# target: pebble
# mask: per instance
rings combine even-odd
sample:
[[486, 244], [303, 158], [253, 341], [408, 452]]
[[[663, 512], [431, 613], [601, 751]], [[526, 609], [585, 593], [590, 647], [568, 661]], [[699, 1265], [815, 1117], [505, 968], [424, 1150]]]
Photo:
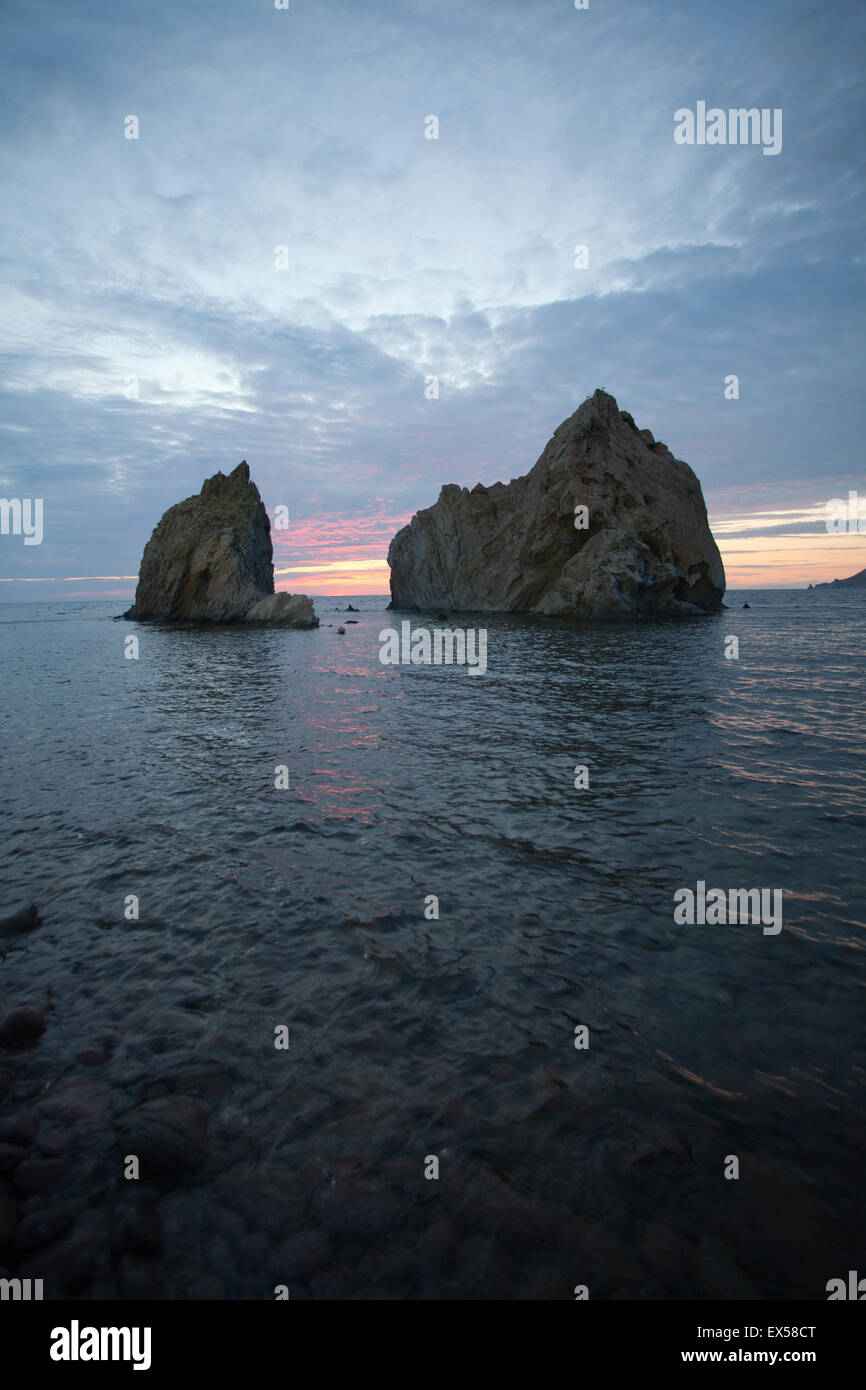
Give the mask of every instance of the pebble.
[[7, 1192], [0, 1192], [0, 1250], [10, 1244], [12, 1237], [19, 1222], [19, 1209], [12, 1197]]
[[243, 1237], [238, 1244], [237, 1249], [239, 1259], [255, 1270], [260, 1270], [267, 1260], [269, 1252], [269, 1243], [265, 1235], [260, 1232], [251, 1232]]
[[17, 1047], [33, 1042], [45, 1032], [44, 1012], [34, 1006], [21, 1006], [8, 1013], [0, 1026], [0, 1044], [9, 1047]]
[[279, 1249], [273, 1260], [274, 1278], [287, 1283], [294, 1279], [306, 1280], [308, 1276], [331, 1261], [333, 1254], [333, 1248], [330, 1241], [325, 1234], [317, 1230], [311, 1230], [298, 1233], [288, 1238]]
[[10, 1172], [20, 1164], [28, 1155], [28, 1149], [22, 1145], [5, 1142], [0, 1142], [0, 1173]]
[[169, 1177], [196, 1171], [207, 1160], [209, 1107], [198, 1098], [180, 1095], [170, 1095], [147, 1101], [122, 1117], [117, 1126], [117, 1136], [124, 1154], [135, 1154], [140, 1160], [142, 1177]]
[[246, 1223], [241, 1215], [227, 1206], [219, 1204], [212, 1207], [209, 1221], [209, 1225], [212, 1230], [229, 1241], [235, 1242], [246, 1233]]
[[118, 1265], [118, 1280], [124, 1297], [131, 1300], [143, 1300], [148, 1301], [162, 1298], [164, 1293], [164, 1277], [160, 1262], [156, 1259], [137, 1254], [128, 1254], [123, 1255]]
[[232, 1271], [237, 1264], [232, 1252], [234, 1247], [228, 1242], [224, 1236], [218, 1234], [213, 1236], [207, 1241], [205, 1258], [204, 1263], [205, 1267], [213, 1271], [223, 1270]]
[[346, 1237], [364, 1237], [385, 1235], [400, 1223], [403, 1213], [401, 1205], [387, 1194], [370, 1194], [351, 1195], [345, 1198], [333, 1197], [320, 1203], [318, 1217], [323, 1228], [331, 1235]]
[[0, 920], [0, 933], [19, 934], [30, 930], [42, 924], [42, 918], [35, 903], [31, 903], [28, 907]]
[[76, 1054], [77, 1059], [82, 1065], [89, 1066], [95, 1066], [102, 1065], [109, 1060], [110, 1055], [108, 1051], [102, 1048], [86, 1048]]
[[17, 1089], [12, 1096], [12, 1101], [21, 1104], [26, 1104], [41, 1094], [43, 1088], [41, 1083], [37, 1081], [25, 1085]]
[[158, 1207], [145, 1199], [135, 1199], [129, 1207], [118, 1207], [115, 1212], [115, 1225], [111, 1244], [116, 1251], [147, 1255], [161, 1254], [164, 1243], [164, 1236], [162, 1218]]
[[213, 996], [205, 994], [189, 994], [177, 1001], [180, 1008], [198, 1012], [212, 1011], [215, 1006]]
[[41, 1132], [39, 1136], [38, 1145], [40, 1152], [48, 1157], [55, 1157], [62, 1153], [66, 1145], [66, 1141], [59, 1131], [49, 1129]]
[[19, 1163], [14, 1172], [14, 1183], [21, 1189], [28, 1192], [37, 1193], [45, 1191], [53, 1187], [67, 1175], [70, 1170], [70, 1164], [63, 1158], [26, 1158], [23, 1162]]
[[689, 1268], [693, 1278], [693, 1298], [717, 1299], [760, 1300], [764, 1295], [738, 1265], [729, 1250], [714, 1236], [704, 1236], [692, 1255]]
[[512, 1297], [534, 1301], [543, 1301], [574, 1300], [573, 1290], [577, 1282], [586, 1282], [577, 1280], [568, 1281], [559, 1269], [541, 1269], [532, 1275], [528, 1284], [521, 1283], [515, 1286]]
[[55, 1123], [78, 1124], [92, 1133], [102, 1132], [106, 1124], [109, 1093], [105, 1083], [89, 1075], [64, 1079], [57, 1082], [42, 1095], [37, 1108], [40, 1114]]
[[687, 1273], [695, 1252], [693, 1242], [688, 1241], [670, 1226], [660, 1220], [640, 1224], [636, 1233], [637, 1243], [649, 1267], [666, 1286], [677, 1288], [680, 1297], [688, 1297], [691, 1290], [684, 1287], [690, 1282]]
[[39, 1118], [34, 1115], [26, 1113], [0, 1120], [0, 1142], [6, 1142], [18, 1145], [29, 1146], [33, 1142], [39, 1127]]
[[226, 1300], [226, 1287], [222, 1280], [216, 1275], [204, 1273], [194, 1283], [189, 1294], [190, 1298], [199, 1301], [208, 1301], [212, 1302]]
[[176, 1091], [180, 1093], [196, 1095], [210, 1101], [220, 1100], [230, 1086], [231, 1078], [227, 1072], [219, 1068], [196, 1067], [187, 1069], [179, 1074], [176, 1079]]
[[299, 1188], [296, 1175], [280, 1164], [243, 1164], [219, 1175], [213, 1187], [217, 1198], [242, 1216], [246, 1225], [256, 1230], [267, 1229], [272, 1239], [284, 1238], [304, 1223], [306, 1204]]
[[70, 1228], [75, 1216], [75, 1209], [71, 1203], [56, 1203], [49, 1207], [42, 1207], [25, 1213], [17, 1227], [15, 1238], [15, 1248], [20, 1254], [43, 1247], [57, 1241]]
[[460, 1268], [470, 1273], [478, 1282], [479, 1290], [483, 1288], [487, 1281], [495, 1272], [498, 1267], [496, 1242], [490, 1236], [474, 1235], [469, 1237], [462, 1243], [458, 1259]]
[[63, 1289], [70, 1292], [79, 1289], [88, 1282], [92, 1275], [96, 1253], [92, 1238], [88, 1233], [73, 1232], [66, 1240], [37, 1252], [21, 1267], [25, 1277], [37, 1277], [45, 1279], [47, 1295], [49, 1289], [56, 1289], [58, 1285]]
[[449, 1265], [453, 1263], [454, 1253], [454, 1235], [452, 1226], [447, 1220], [441, 1219], [424, 1231], [420, 1238], [416, 1247], [416, 1255], [419, 1268], [423, 1271], [436, 1274], [445, 1272]]

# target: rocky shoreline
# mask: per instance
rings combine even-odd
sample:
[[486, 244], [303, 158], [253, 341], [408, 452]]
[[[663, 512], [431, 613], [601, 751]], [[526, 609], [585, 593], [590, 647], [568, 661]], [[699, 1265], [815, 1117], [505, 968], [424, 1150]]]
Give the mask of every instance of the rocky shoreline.
[[[291, 1166], [271, 1158], [271, 1141], [237, 1105], [238, 1069], [209, 1053], [230, 1054], [230, 1038], [212, 1032], [198, 1065], [172, 1066], [166, 1039], [161, 1034], [133, 1040], [97, 1025], [71, 1060], [52, 1034], [60, 1007], [54, 999], [21, 997], [6, 1001], [0, 1021], [0, 1279], [42, 1280], [44, 1300], [274, 1299], [282, 1286], [292, 1299], [373, 1296], [410, 1288], [423, 1270], [433, 1279], [459, 1275], [459, 1230], [448, 1221], [432, 1220], [421, 1181], [410, 1192], [404, 1183], [307, 1145]], [[409, 1223], [415, 1259], [393, 1237]], [[190, 1020], [209, 1011], [206, 998], [189, 998]], [[139, 1178], [126, 1177], [133, 1154], [138, 1160]], [[16, 935], [41, 924], [37, 913]], [[129, 1067], [130, 1042], [140, 1064]], [[0, 969], [5, 934], [0, 922]]]
[[[333, 1260], [332, 1236], [366, 1238], [389, 1229], [400, 1216], [395, 1197], [343, 1178], [337, 1192], [336, 1169], [315, 1161], [299, 1174], [266, 1162], [249, 1120], [222, 1109], [235, 1081], [231, 1068], [203, 1059], [202, 1064], [160, 1074], [161, 1038], [148, 1039], [149, 1061], [121, 1079], [111, 1064], [123, 1040], [119, 1031], [97, 1028], [72, 1061], [52, 1047], [53, 1000], [19, 998], [5, 1007], [0, 1024], [0, 1278], [43, 1280], [43, 1299], [274, 1298], [277, 1284], [286, 1284], [292, 1298], [333, 1295], [333, 1279], [315, 1276]], [[128, 1176], [135, 1156], [140, 1176]]]

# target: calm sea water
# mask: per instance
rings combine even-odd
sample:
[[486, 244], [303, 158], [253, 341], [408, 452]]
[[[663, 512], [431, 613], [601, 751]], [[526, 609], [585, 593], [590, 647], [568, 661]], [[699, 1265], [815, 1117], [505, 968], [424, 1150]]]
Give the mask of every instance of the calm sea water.
[[[160, 629], [112, 621], [120, 603], [8, 604], [0, 607], [3, 764], [1, 914], [35, 899], [45, 926], [10, 943], [0, 966], [3, 997], [55, 1003], [29, 1071], [44, 1086], [83, 1073], [77, 1054], [110, 1028], [121, 1040], [96, 1075], [106, 1101], [87, 1153], [114, 1172], [112, 1117], [142, 1097], [167, 1093], [195, 1066], [209, 1075], [210, 1157], [199, 1175], [159, 1191], [167, 1237], [159, 1265], [166, 1296], [269, 1297], [284, 1268], [294, 1297], [569, 1297], [580, 1283], [595, 1297], [824, 1297], [826, 1281], [864, 1264], [864, 755], [866, 607], [861, 596], [784, 591], [731, 594], [721, 616], [626, 626], [486, 618], [488, 671], [381, 666], [378, 631], [396, 621], [383, 599], [317, 599], [322, 626], [314, 632]], [[676, 926], [672, 894], [701, 880], [709, 886], [783, 889], [784, 930], [773, 937], [756, 924]], [[124, 659], [124, 638], [138, 632], [140, 659]], [[123, 920], [128, 894], [140, 898], [140, 920]], [[739, 636], [739, 661], [724, 659], [726, 635]], [[274, 1049], [276, 1026], [289, 1026], [289, 1050]], [[574, 788], [575, 765], [588, 765], [590, 787]], [[274, 789], [276, 765], [289, 768], [289, 790]], [[724, 1179], [727, 1155], [739, 1157], [740, 1179]], [[589, 1026], [589, 1049], [575, 1049], [575, 1027]], [[439, 1180], [424, 1179], [428, 1157], [439, 1158]], [[93, 1293], [112, 1294], [106, 1265]], [[297, 1259], [299, 1239], [319, 1253]]]

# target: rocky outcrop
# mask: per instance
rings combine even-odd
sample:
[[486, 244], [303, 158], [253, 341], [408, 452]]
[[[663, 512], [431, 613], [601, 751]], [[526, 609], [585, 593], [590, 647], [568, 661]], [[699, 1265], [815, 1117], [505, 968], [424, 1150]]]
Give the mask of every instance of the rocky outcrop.
[[513, 481], [468, 489], [452, 484], [443, 487], [436, 504], [420, 512], [393, 538], [388, 554], [393, 609], [531, 613], [595, 617], [710, 612], [719, 610], [725, 587], [724, 566], [709, 528], [701, 488], [695, 473], [622, 410], [612, 396], [599, 389], [558, 428], [530, 473]]
[[218, 472], [204, 482], [200, 493], [168, 509], [145, 547], [134, 604], [123, 616], [130, 619], [185, 623], [224, 623], [240, 621], [309, 628], [319, 624], [308, 596], [275, 593], [269, 519], [245, 460], [229, 475]]

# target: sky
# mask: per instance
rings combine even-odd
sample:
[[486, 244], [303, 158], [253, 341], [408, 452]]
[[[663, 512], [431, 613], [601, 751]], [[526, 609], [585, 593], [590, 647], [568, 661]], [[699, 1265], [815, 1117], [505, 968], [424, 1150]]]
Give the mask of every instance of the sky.
[[[313, 594], [387, 593], [387, 543], [416, 510], [433, 504], [443, 484], [503, 481], [527, 473], [557, 427], [600, 385], [697, 472], [731, 588], [803, 586], [866, 567], [866, 501], [863, 300], [865, 7], [859, 1], [658, 0], [466, 0], [258, 0], [149, 0], [145, 6], [106, 0], [4, 0], [0, 22], [0, 497], [43, 500], [43, 542], [0, 534], [0, 600], [131, 597], [144, 545], [165, 509], [246, 458], [269, 513], [287, 506], [290, 526], [274, 533], [276, 588]], [[675, 113], [699, 104], [782, 112], [778, 154], [759, 144], [677, 144]], [[827, 534], [828, 502], [854, 491], [854, 530]]]

